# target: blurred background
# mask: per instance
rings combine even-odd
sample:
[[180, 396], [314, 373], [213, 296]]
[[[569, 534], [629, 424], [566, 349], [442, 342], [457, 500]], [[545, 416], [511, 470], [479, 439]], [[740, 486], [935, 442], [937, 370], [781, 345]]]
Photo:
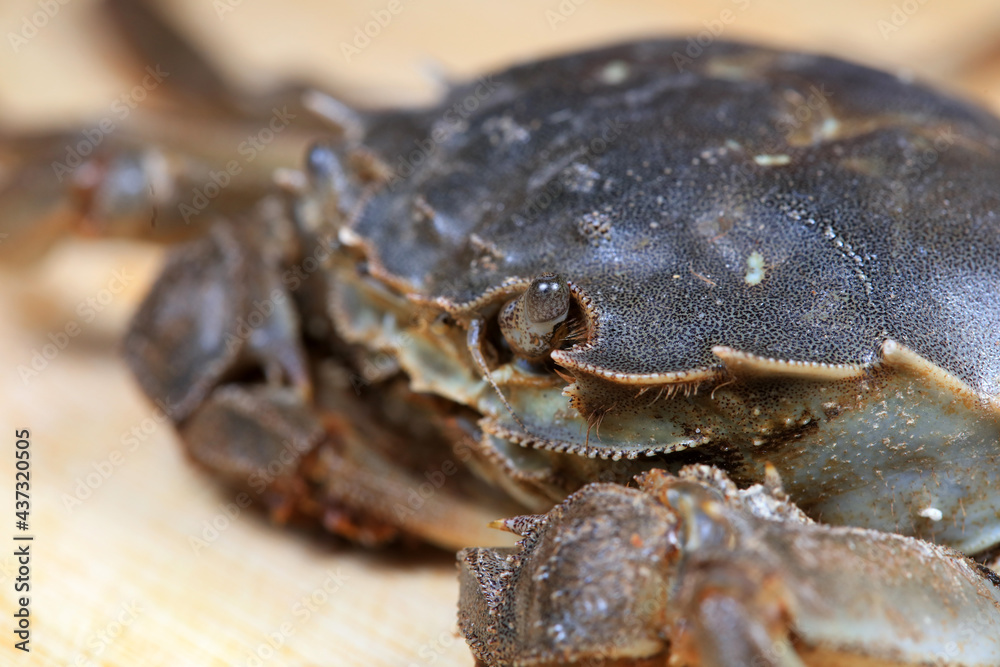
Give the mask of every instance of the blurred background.
[[[164, 249], [144, 242], [77, 237], [56, 229], [45, 240], [46, 254], [30, 252], [13, 238], [0, 238], [0, 421], [3, 425], [0, 498], [12, 499], [14, 429], [32, 430], [32, 653], [14, 652], [7, 632], [0, 648], [2, 664], [75, 665], [472, 665], [472, 660], [454, 625], [457, 593], [453, 555], [427, 549], [369, 552], [309, 534], [275, 528], [254, 512], [227, 513], [228, 495], [185, 461], [174, 435], [142, 397], [119, 357], [118, 344], [129, 318], [159, 270]], [[356, 104], [430, 104], [450, 80], [462, 80], [518, 61], [639, 37], [721, 31], [716, 37], [821, 52], [910, 75], [1000, 111], [1000, 10], [994, 0], [805, 1], [801, 0], [607, 0], [461, 1], [175, 0], [162, 8], [240, 92], [263, 96], [291, 81], [319, 85]], [[6, 0], [0, 8], [0, 138], [9, 145], [18, 134], [95, 129], [144, 80], [146, 63], [135, 63], [94, 0]], [[6, 619], [13, 611], [15, 566], [5, 518], [0, 536], [0, 607]], [[35, 356], [65, 339], [52, 358]], [[11, 500], [3, 500], [0, 509], [13, 522]], [[5, 198], [0, 216], [9, 217], [15, 205]], [[290, 141], [287, 158], [294, 165], [299, 148]], [[80, 328], [69, 340], [59, 336], [71, 324]], [[138, 122], [145, 108], [140, 101], [129, 121]], [[5, 183], [19, 176], [0, 168]], [[193, 142], [208, 141], [192, 126]]]

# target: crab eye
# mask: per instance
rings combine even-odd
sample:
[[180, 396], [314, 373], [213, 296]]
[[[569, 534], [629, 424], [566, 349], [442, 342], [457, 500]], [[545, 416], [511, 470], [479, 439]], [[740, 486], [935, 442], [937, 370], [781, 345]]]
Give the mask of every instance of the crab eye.
[[568, 286], [562, 278], [555, 274], [544, 274], [533, 280], [523, 296], [526, 316], [532, 325], [539, 325], [558, 324], [566, 318], [570, 305], [570, 295]]
[[525, 293], [507, 303], [501, 311], [499, 318], [500, 330], [515, 354], [528, 360], [536, 360], [548, 354], [552, 348], [553, 336], [558, 326], [567, 319], [570, 307], [570, 291], [565, 279], [555, 274], [547, 273], [539, 276], [532, 281]]

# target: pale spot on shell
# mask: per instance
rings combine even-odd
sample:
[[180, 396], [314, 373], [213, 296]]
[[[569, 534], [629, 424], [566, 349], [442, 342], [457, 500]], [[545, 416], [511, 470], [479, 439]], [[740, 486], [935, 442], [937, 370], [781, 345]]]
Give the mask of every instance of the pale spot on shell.
[[747, 272], [745, 276], [745, 282], [749, 285], [753, 286], [759, 284], [764, 279], [765, 271], [764, 257], [759, 252], [755, 251], [747, 258]]
[[761, 166], [781, 166], [789, 164], [791, 160], [790, 156], [786, 154], [763, 154], [754, 156], [754, 161]]
[[838, 134], [840, 126], [840, 122], [835, 117], [828, 117], [824, 119], [820, 129], [821, 136], [824, 140], [828, 140], [836, 138]]
[[630, 74], [630, 67], [624, 60], [613, 60], [606, 64], [598, 75], [601, 82], [610, 85], [617, 85], [624, 82]]

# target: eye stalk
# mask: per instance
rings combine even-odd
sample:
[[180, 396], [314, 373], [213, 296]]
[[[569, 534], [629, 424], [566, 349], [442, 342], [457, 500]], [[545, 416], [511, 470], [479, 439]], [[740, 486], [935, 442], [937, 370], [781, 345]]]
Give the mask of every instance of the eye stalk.
[[[571, 298], [569, 286], [566, 280], [554, 273], [544, 273], [535, 278], [524, 293], [504, 305], [499, 314], [498, 321], [500, 331], [514, 354], [521, 360], [533, 363], [542, 361], [565, 336], [565, 327], [559, 328], [569, 315]], [[481, 317], [470, 320], [467, 336], [467, 346], [472, 357], [508, 412], [521, 429], [528, 431], [494, 380], [483, 352], [486, 322]], [[556, 331], [561, 331], [557, 340]]]
[[499, 317], [499, 324], [501, 332], [515, 354], [529, 361], [538, 361], [545, 357], [554, 347], [553, 337], [558, 326], [565, 321], [569, 313], [571, 296], [567, 282], [559, 275], [552, 273], [545, 273], [535, 278], [521, 296], [508, 302], [501, 311]]

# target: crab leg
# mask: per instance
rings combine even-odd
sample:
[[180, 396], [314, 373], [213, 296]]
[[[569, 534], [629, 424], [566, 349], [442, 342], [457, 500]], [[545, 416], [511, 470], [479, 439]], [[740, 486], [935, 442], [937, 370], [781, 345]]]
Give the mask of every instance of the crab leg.
[[227, 84], [211, 63], [146, 2], [106, 2], [103, 17], [112, 19], [120, 41], [128, 45], [133, 74], [126, 74], [143, 90], [142, 97], [114, 103], [106, 114], [81, 125], [25, 137], [0, 127], [0, 207], [5, 213], [0, 225], [6, 243], [0, 244], [0, 262], [17, 263], [33, 262], [66, 235], [133, 238], [148, 241], [174, 243], [204, 234], [215, 213], [234, 214], [249, 208], [273, 185], [274, 171], [300, 162], [307, 146], [321, 136], [337, 135], [338, 129], [306, 109], [301, 99], [307, 88], [297, 84], [263, 95], [250, 95]]
[[675, 477], [657, 469], [638, 477], [640, 490], [605, 484], [588, 485], [546, 515], [509, 520], [500, 525], [524, 537], [517, 550], [469, 549], [459, 554], [462, 584], [460, 624], [478, 658], [487, 665], [534, 664], [660, 664], [723, 667], [754, 665], [996, 665], [1000, 659], [1000, 577], [953, 550], [897, 535], [814, 523], [796, 508], [775, 483], [738, 490], [718, 468], [690, 465]]
[[277, 200], [265, 200], [252, 213], [230, 221], [221, 218], [206, 237], [175, 248], [160, 279], [136, 317], [125, 342], [125, 355], [147, 395], [161, 406], [176, 424], [191, 457], [264, 505], [277, 521], [314, 520], [336, 533], [365, 544], [376, 544], [403, 535], [415, 535], [445, 547], [459, 547], [474, 539], [496, 541], [487, 526], [499, 507], [518, 508], [497, 490], [480, 484], [464, 464], [474, 456], [472, 440], [479, 437], [473, 418], [455, 406], [429, 404], [390, 373], [373, 384], [363, 373], [363, 352], [336, 338], [325, 307], [330, 286], [315, 256], [302, 256], [317, 240], [300, 238]]

